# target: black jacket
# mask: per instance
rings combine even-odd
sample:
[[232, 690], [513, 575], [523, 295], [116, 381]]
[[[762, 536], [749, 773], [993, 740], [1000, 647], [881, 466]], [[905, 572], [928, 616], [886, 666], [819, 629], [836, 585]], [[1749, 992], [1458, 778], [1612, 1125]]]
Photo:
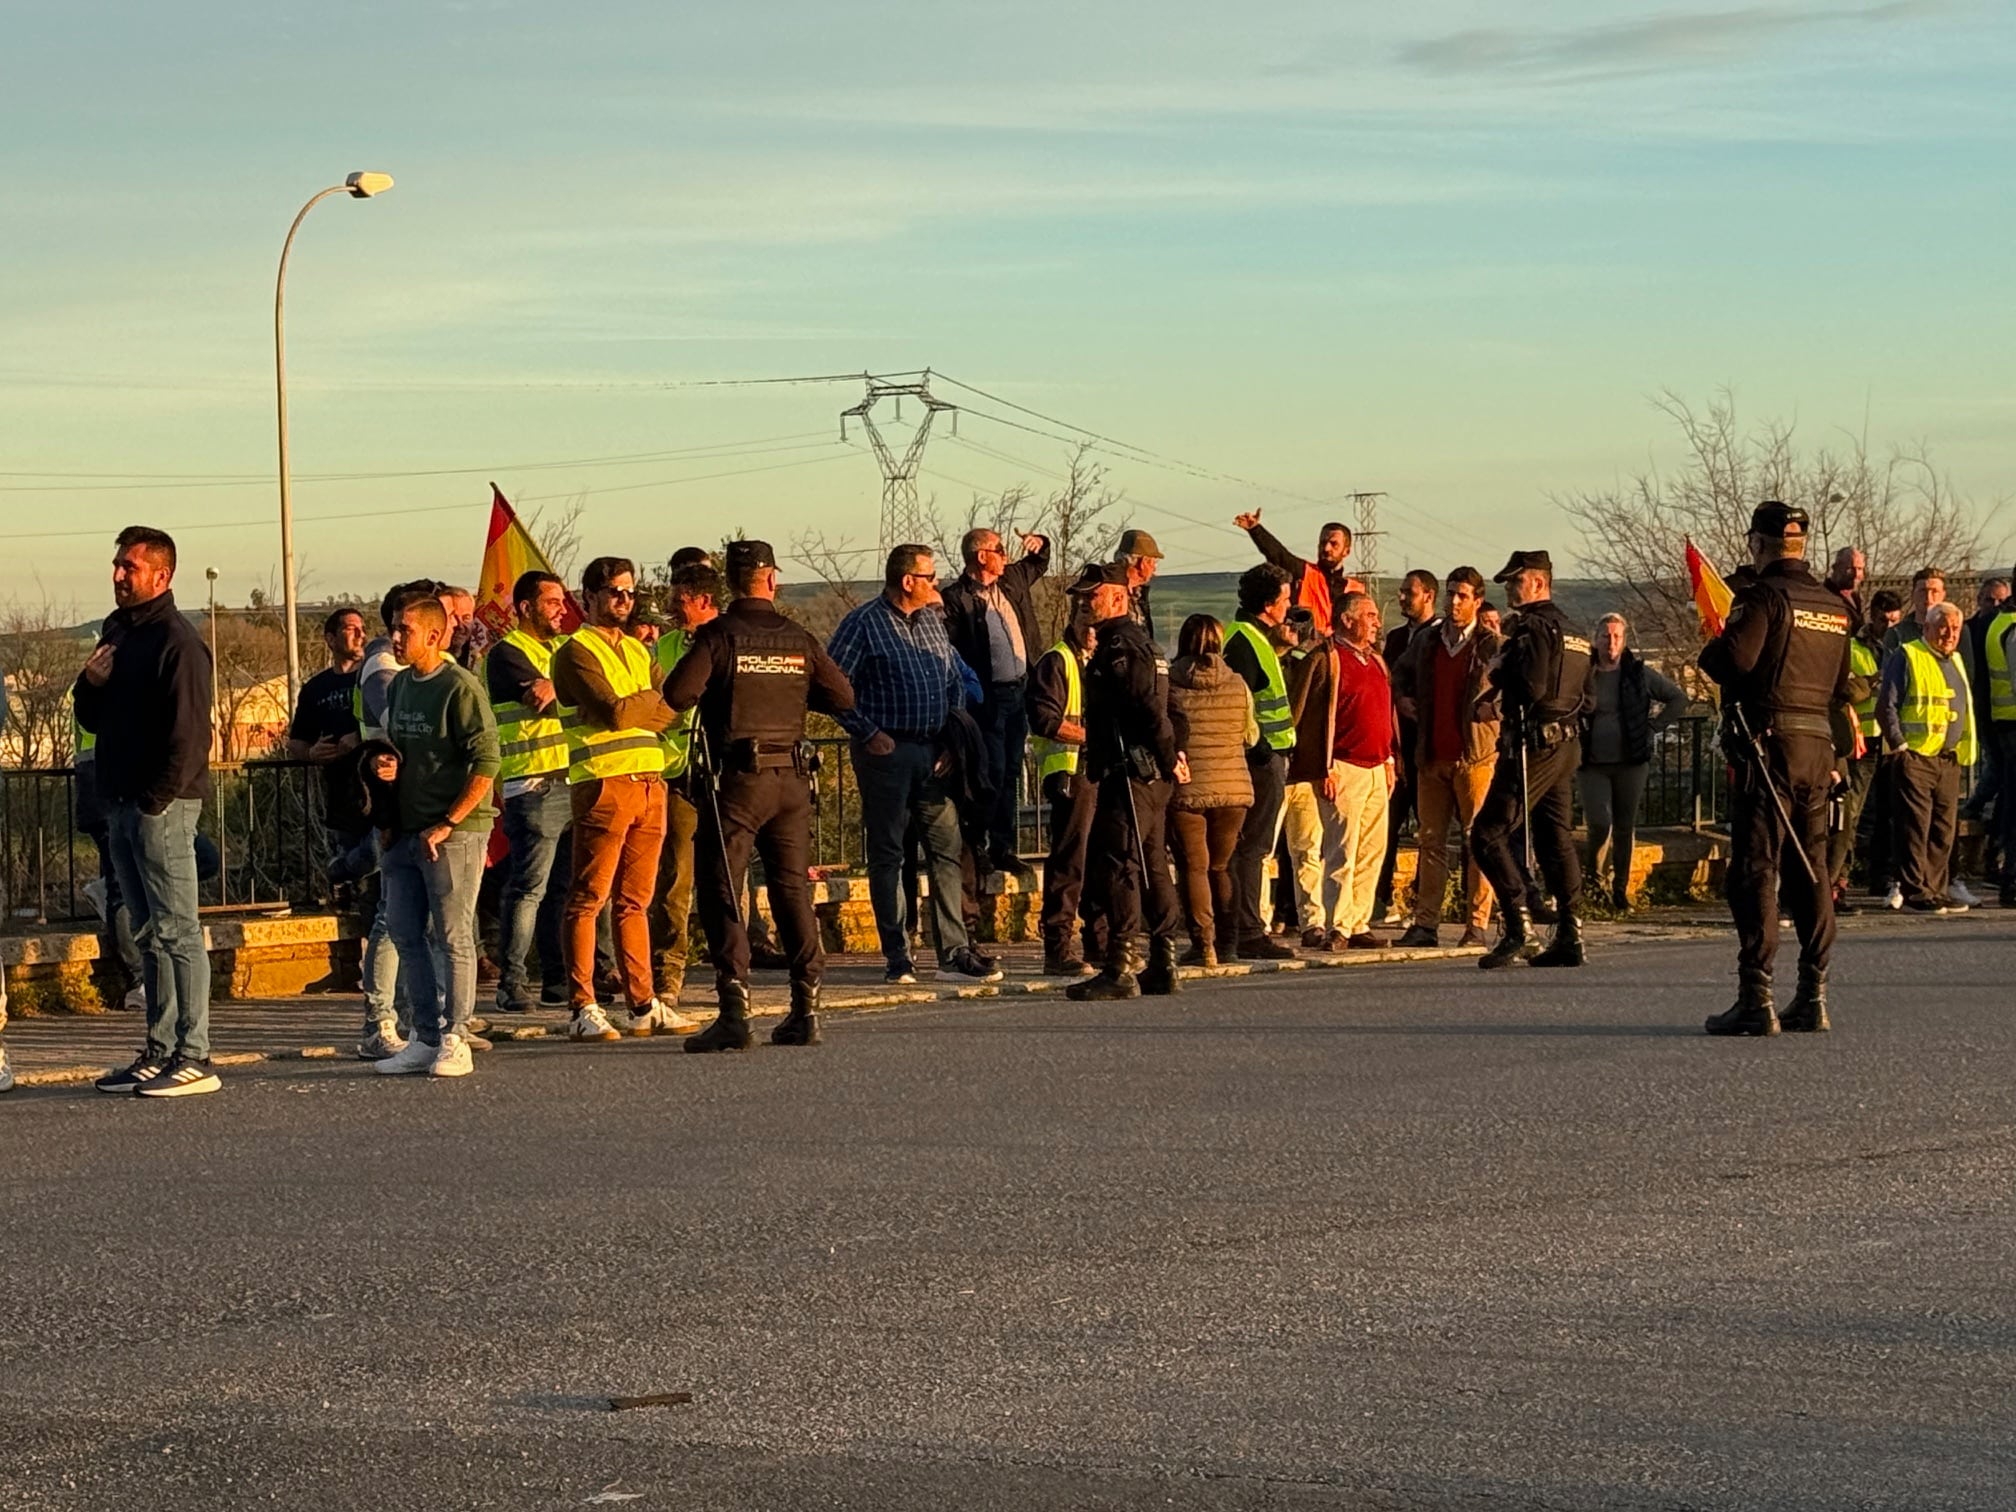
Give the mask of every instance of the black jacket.
[[[992, 661], [988, 630], [988, 616], [979, 586], [963, 573], [941, 592], [950, 643], [980, 679], [984, 689], [992, 685]], [[1032, 592], [1035, 583], [1048, 573], [1050, 544], [1046, 536], [1040, 549], [1007, 566], [996, 584], [1018, 622], [1023, 637], [1026, 667], [1031, 668], [1047, 648], [1047, 643], [1039, 643], [1040, 626], [1033, 607]]]
[[201, 636], [178, 611], [171, 591], [142, 604], [113, 612], [104, 622], [99, 643], [118, 647], [107, 682], [99, 688], [80, 675], [72, 691], [78, 725], [96, 736], [97, 786], [103, 801], [136, 803], [145, 813], [160, 814], [175, 799], [205, 799], [211, 791], [208, 769], [212, 736], [213, 688], [211, 658]]
[[1086, 742], [1085, 767], [1096, 780], [1121, 766], [1124, 751], [1143, 750], [1150, 755], [1161, 779], [1173, 778], [1178, 742], [1167, 709], [1167, 666], [1144, 630], [1129, 618], [1119, 617], [1096, 625], [1096, 649], [1084, 672]]

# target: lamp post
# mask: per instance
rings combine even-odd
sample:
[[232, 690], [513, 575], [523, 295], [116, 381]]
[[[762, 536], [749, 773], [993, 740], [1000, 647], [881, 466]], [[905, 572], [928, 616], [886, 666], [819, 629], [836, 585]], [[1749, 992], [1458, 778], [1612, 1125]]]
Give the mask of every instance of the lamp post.
[[204, 569], [208, 593], [208, 634], [212, 663], [213, 698], [211, 714], [214, 732], [213, 748], [221, 752], [225, 734], [219, 721], [218, 648], [218, 629], [215, 585], [219, 577], [219, 570], [213, 566]]
[[393, 186], [392, 176], [377, 172], [360, 172], [349, 174], [344, 182], [316, 193], [302, 208], [293, 221], [283, 245], [276, 284], [274, 319], [281, 547], [289, 710], [298, 698], [300, 683], [300, 656], [296, 612], [296, 579], [293, 540], [284, 336], [284, 296], [287, 261], [297, 231], [311, 209], [330, 195], [346, 193], [361, 200], [384, 192]]

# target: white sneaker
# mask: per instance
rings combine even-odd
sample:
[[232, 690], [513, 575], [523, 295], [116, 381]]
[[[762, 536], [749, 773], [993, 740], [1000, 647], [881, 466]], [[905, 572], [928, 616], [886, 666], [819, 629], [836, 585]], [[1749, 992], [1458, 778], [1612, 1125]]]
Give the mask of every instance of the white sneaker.
[[356, 1055], [359, 1060], [381, 1061], [398, 1055], [408, 1047], [408, 1041], [399, 1035], [394, 1027], [388, 1024], [381, 1023], [374, 1026], [357, 1047]]
[[101, 923], [106, 922], [107, 906], [107, 888], [105, 880], [101, 877], [95, 877], [86, 882], [79, 890], [95, 911]]
[[147, 1006], [144, 986], [135, 986], [127, 991], [122, 1000], [122, 1007], [125, 1011], [136, 1012], [144, 1012]]
[[15, 1085], [15, 1078], [13, 1070], [8, 1060], [4, 1046], [0, 1046], [0, 1093], [4, 1093], [13, 1089]]
[[1895, 911], [1903, 909], [1903, 898], [1900, 884], [1893, 883], [1886, 896], [1884, 905], [1887, 909]]
[[601, 1006], [597, 1004], [590, 1004], [576, 1009], [569, 1027], [568, 1035], [571, 1040], [590, 1042], [614, 1042], [620, 1040], [621, 1035], [610, 1023]]
[[1384, 927], [1398, 926], [1404, 922], [1403, 918], [1397, 906], [1389, 906], [1382, 917], [1377, 922]]
[[701, 1025], [696, 1017], [687, 1015], [660, 999], [654, 998], [649, 1004], [633, 1011], [628, 1031], [633, 1037], [649, 1037], [655, 1035], [685, 1035], [695, 1033]]
[[1970, 890], [1962, 880], [1955, 878], [1949, 885], [1948, 895], [1950, 903], [1961, 908], [1971, 908], [1981, 905], [1981, 899]]
[[416, 1038], [408, 1042], [396, 1053], [375, 1062], [375, 1070], [381, 1075], [407, 1075], [424, 1073], [430, 1070], [438, 1053], [437, 1047], [427, 1045]]
[[457, 1077], [469, 1075], [473, 1070], [473, 1057], [463, 1036], [455, 1033], [446, 1033], [437, 1051], [433, 1052], [428, 1072], [431, 1077]]

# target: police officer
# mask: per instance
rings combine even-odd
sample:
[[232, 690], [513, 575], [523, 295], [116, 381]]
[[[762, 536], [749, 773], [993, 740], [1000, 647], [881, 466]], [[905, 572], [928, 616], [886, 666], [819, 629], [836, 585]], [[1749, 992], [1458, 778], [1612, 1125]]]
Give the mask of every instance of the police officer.
[[[1829, 795], [1837, 765], [1837, 746], [1862, 754], [1850, 698], [1850, 614], [1842, 599], [1815, 579], [1804, 561], [1809, 515], [1799, 507], [1768, 500], [1753, 512], [1748, 539], [1755, 571], [1734, 598], [1723, 632], [1699, 654], [1699, 665], [1724, 691], [1725, 745], [1734, 766], [1728, 895], [1739, 938], [1739, 998], [1730, 1009], [1706, 1019], [1707, 1033], [1723, 1035], [1773, 1035], [1781, 1029], [1816, 1033], [1829, 1029], [1825, 997], [1826, 972], [1836, 932], [1831, 890], [1825, 880]], [[1795, 923], [1801, 945], [1798, 993], [1781, 1021], [1774, 1012], [1772, 981], [1781, 899]]]
[[713, 1025], [687, 1041], [686, 1050], [700, 1053], [748, 1048], [750, 944], [736, 894], [753, 846], [763, 863], [773, 915], [790, 962], [791, 1010], [770, 1036], [774, 1045], [809, 1045], [819, 1042], [816, 1012], [824, 959], [809, 893], [811, 768], [803, 742], [807, 707], [835, 715], [853, 709], [853, 689], [814, 636], [776, 611], [777, 571], [772, 548], [763, 541], [739, 540], [727, 545], [724, 574], [731, 603], [719, 617], [701, 626], [664, 685], [665, 701], [679, 714], [697, 705], [713, 793], [695, 792], [700, 821], [696, 838], [697, 904], [714, 957], [720, 1014]]
[[[1067, 987], [1066, 996], [1081, 1001], [1173, 994], [1178, 990], [1176, 937], [1182, 920], [1167, 859], [1164, 820], [1173, 783], [1185, 779], [1167, 709], [1167, 666], [1144, 627], [1129, 615], [1127, 567], [1119, 563], [1089, 565], [1073, 589], [1090, 594], [1095, 648], [1083, 678], [1085, 743], [1082, 768], [1098, 788], [1090, 845], [1086, 894], [1104, 907], [1108, 928], [1104, 970]], [[1150, 940], [1147, 968], [1136, 977], [1130, 957], [1145, 914]]]
[[[1580, 761], [1582, 725], [1594, 706], [1591, 642], [1552, 602], [1552, 560], [1546, 551], [1515, 551], [1493, 581], [1506, 585], [1508, 603], [1518, 612], [1508, 621], [1505, 644], [1491, 680], [1500, 697], [1503, 716], [1499, 758], [1471, 831], [1471, 848], [1481, 870], [1499, 896], [1504, 922], [1500, 941], [1478, 963], [1489, 970], [1524, 959], [1537, 966], [1581, 966], [1584, 954], [1577, 903], [1581, 882], [1580, 862], [1571, 836], [1572, 792]], [[1531, 943], [1531, 903], [1519, 853], [1529, 826], [1543, 878], [1555, 900], [1557, 919], [1554, 937], [1543, 952]]]

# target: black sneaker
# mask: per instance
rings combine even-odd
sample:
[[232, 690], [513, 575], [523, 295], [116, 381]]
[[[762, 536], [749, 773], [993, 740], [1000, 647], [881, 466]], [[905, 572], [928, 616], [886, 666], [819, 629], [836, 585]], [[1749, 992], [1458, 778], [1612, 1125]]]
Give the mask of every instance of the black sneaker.
[[168, 1061], [143, 1051], [133, 1062], [126, 1067], [98, 1079], [93, 1085], [98, 1092], [113, 1094], [130, 1094], [142, 1085], [159, 1077], [167, 1069]]
[[137, 1096], [153, 1098], [169, 1098], [207, 1094], [221, 1090], [221, 1083], [208, 1060], [198, 1060], [176, 1055], [159, 1074], [135, 1088]]
[[958, 951], [941, 963], [940, 973], [963, 975], [982, 982], [995, 982], [1002, 979], [1003, 973], [992, 959], [969, 947]]

